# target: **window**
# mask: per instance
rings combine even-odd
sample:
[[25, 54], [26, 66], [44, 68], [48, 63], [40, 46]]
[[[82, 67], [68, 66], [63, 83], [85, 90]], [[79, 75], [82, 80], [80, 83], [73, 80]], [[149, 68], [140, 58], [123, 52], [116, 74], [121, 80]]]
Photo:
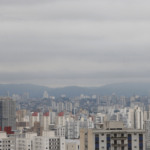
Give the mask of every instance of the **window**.
[[142, 150], [143, 150], [143, 134], [139, 134], [139, 149]]
[[95, 134], [95, 150], [99, 150], [99, 135], [97, 134]]
[[128, 150], [132, 150], [132, 135], [130, 134], [128, 134]]
[[106, 140], [107, 142], [107, 150], [110, 150], [110, 146], [111, 146], [110, 142], [111, 138], [110, 140], [110, 134], [107, 134]]
[[114, 140], [114, 144], [117, 144], [117, 140]]

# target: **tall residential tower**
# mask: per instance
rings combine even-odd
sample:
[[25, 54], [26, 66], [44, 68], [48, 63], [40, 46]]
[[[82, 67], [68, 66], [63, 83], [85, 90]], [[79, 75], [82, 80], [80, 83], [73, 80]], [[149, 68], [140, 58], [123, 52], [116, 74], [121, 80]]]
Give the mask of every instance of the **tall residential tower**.
[[2, 129], [3, 131], [5, 127], [10, 127], [13, 129], [11, 130], [16, 130], [16, 114], [15, 116], [16, 110], [16, 103], [12, 98], [8, 97], [1, 97], [0, 100], [0, 126]]

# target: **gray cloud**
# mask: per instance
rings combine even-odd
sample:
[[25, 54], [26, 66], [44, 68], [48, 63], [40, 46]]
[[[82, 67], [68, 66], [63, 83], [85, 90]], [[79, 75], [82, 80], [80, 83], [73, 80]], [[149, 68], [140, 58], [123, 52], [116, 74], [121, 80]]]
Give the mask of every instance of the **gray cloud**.
[[0, 83], [32, 83], [50, 86], [65, 86], [69, 85], [96, 86], [114, 82], [137, 81], [149, 81], [150, 77], [150, 57], [150, 46], [149, 42], [150, 36], [150, 27], [149, 6], [150, 2], [147, 0], [143, 2], [139, 0], [128, 1], [122, 1], [116, 0], [112, 1], [100, 0], [102, 1], [94, 0], [95, 1], [85, 0], [81, 1], [65, 0], [52, 1], [47, 0], [43, 1], [37, 0], [28, 1], [20, 0], [9, 1], [1, 0], [0, 3]]

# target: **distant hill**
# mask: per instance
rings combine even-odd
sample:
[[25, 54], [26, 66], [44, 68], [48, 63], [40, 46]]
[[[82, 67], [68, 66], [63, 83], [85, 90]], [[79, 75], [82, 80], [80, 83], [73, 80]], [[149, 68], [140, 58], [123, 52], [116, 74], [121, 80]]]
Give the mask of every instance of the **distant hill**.
[[28, 84], [0, 84], [0, 96], [7, 96], [9, 91], [9, 95], [12, 96], [12, 94], [17, 94], [21, 95], [26, 92], [28, 92], [30, 96], [31, 97], [40, 98], [43, 96], [43, 92], [46, 91], [50, 94], [49, 95], [58, 97], [59, 96], [62, 94], [65, 94], [70, 97], [79, 96], [80, 94], [91, 95], [95, 94], [98, 95], [110, 95], [113, 93], [120, 95], [131, 96], [136, 94], [139, 95], [144, 95], [149, 96], [150, 94], [150, 83], [120, 83], [116, 84], [112, 84], [99, 87], [80, 87], [74, 86], [59, 88], [51, 88], [43, 86]]

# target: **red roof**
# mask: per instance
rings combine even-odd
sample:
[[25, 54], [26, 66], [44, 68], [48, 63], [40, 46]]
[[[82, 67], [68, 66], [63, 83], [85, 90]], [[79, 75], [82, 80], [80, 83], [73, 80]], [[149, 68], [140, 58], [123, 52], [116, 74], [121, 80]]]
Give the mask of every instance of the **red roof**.
[[33, 114], [32, 112], [32, 116], [38, 116], [38, 112], [34, 112]]
[[64, 112], [60, 112], [59, 114], [58, 112], [58, 116], [64, 116]]
[[42, 115], [45, 116], [49, 116], [49, 112], [46, 112]]
[[4, 131], [8, 134], [14, 134], [14, 132], [13, 132], [11, 127], [9, 125], [8, 127], [4, 127]]

